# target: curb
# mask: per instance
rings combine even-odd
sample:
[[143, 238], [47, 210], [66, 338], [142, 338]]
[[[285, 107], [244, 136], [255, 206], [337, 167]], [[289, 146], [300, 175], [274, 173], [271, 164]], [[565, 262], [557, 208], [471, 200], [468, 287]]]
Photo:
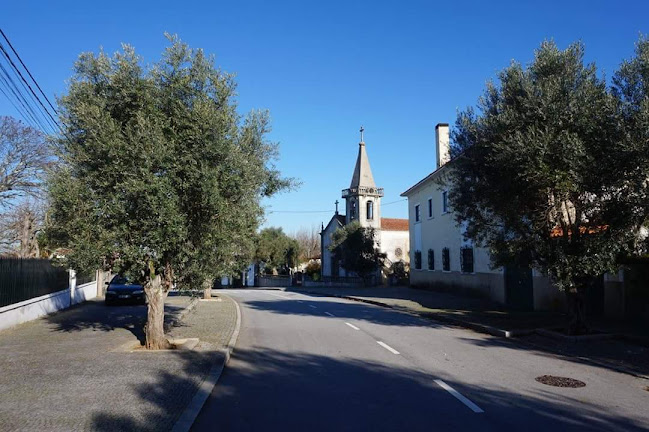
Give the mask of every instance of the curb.
[[[215, 363], [211, 368], [204, 380], [200, 385], [192, 399], [172, 428], [172, 432], [188, 432], [196, 419], [209, 396], [213, 390], [230, 358], [235, 346], [240, 332], [241, 324], [241, 311], [238, 303], [230, 297], [226, 296], [235, 304], [237, 315], [235, 329], [225, 349], [221, 350], [224, 355], [224, 361]], [[223, 294], [218, 294], [224, 296]]]
[[490, 335], [508, 338], [530, 334], [534, 333], [535, 329], [507, 330], [498, 329], [498, 328], [482, 324], [472, 323], [446, 316], [440, 316], [424, 313], [412, 312], [403, 308], [393, 306], [382, 302], [360, 298], [359, 297], [331, 294], [325, 294], [317, 292], [304, 291], [313, 294], [335, 297], [374, 305], [395, 310], [404, 313], [422, 318], [446, 323], [473, 330], [482, 333], [490, 334]]

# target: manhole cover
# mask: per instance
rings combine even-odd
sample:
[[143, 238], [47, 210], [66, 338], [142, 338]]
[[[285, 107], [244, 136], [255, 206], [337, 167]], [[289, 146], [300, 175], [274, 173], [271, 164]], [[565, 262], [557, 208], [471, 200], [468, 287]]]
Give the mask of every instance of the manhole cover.
[[538, 377], [534, 379], [542, 384], [559, 387], [573, 388], [577, 388], [587, 386], [584, 382], [574, 379], [565, 377], [545, 375]]

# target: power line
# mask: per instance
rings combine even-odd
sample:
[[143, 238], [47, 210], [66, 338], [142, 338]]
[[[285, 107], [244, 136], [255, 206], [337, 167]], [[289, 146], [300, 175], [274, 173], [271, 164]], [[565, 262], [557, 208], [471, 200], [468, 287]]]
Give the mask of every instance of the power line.
[[29, 90], [34, 98], [42, 108], [40, 111], [42, 116], [43, 112], [48, 116], [43, 116], [50, 126], [55, 126], [54, 129], [55, 130], [60, 127], [52, 115], [48, 110], [34, 91], [21, 72], [11, 58], [5, 48], [1, 41], [0, 43], [0, 50], [3, 54], [6, 59], [12, 67], [14, 71], [20, 78], [24, 87]]
[[23, 67], [37, 87], [56, 115], [58, 112], [40, 86], [35, 79], [14, 48], [10, 41], [0, 27], [0, 33], [3, 37]]
[[401, 202], [407, 201], [407, 198], [403, 198], [405, 199], [402, 199], [380, 205], [383, 207], [393, 204]]
[[2, 64], [0, 64], [0, 70], [4, 76], [0, 75], [0, 78], [5, 86], [13, 95], [15, 99], [23, 108], [24, 112], [19, 111], [25, 120], [33, 126], [43, 129], [43, 125], [38, 121], [32, 107], [31, 106], [24, 97], [11, 76]]
[[[268, 214], [277, 213], [291, 213], [295, 214], [318, 213], [330, 213], [333, 211], [331, 210], [272, 210], [274, 211], [269, 211]], [[407, 201], [407, 198], [406, 198], [394, 201], [385, 204], [381, 204], [382, 207], [401, 202]]]
[[328, 213], [332, 212], [332, 210], [314, 211], [303, 211], [283, 210], [276, 210], [274, 211], [269, 211], [268, 214], [277, 213], [324, 213]]

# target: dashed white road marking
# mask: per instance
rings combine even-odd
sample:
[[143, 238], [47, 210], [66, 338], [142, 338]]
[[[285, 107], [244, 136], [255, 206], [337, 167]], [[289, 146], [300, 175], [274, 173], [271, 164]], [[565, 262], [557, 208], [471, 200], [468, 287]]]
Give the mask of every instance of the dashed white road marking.
[[352, 329], [356, 330], [360, 330], [360, 329], [352, 324], [346, 322], [345, 324], [352, 328]]
[[325, 312], [326, 315], [333, 317], [334, 317], [336, 316], [328, 312]]
[[377, 343], [386, 349], [394, 354], [400, 354], [399, 352], [383, 342], [379, 341], [377, 341]]
[[459, 400], [468, 407], [475, 413], [483, 413], [484, 411], [474, 403], [461, 394], [443, 381], [436, 378], [435, 382], [441, 387], [447, 391], [452, 395]]
[[309, 307], [314, 308], [314, 309], [318, 307], [317, 306], [311, 305], [309, 305]]

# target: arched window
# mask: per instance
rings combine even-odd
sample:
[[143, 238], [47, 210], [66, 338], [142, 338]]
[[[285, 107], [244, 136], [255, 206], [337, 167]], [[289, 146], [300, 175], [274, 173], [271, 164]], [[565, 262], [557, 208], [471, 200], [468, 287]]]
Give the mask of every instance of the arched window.
[[367, 201], [366, 206], [366, 216], [368, 220], [373, 220], [373, 201], [369, 200], [371, 201]]
[[356, 217], [356, 201], [354, 200], [353, 199], [350, 203], [350, 218], [353, 219]]

